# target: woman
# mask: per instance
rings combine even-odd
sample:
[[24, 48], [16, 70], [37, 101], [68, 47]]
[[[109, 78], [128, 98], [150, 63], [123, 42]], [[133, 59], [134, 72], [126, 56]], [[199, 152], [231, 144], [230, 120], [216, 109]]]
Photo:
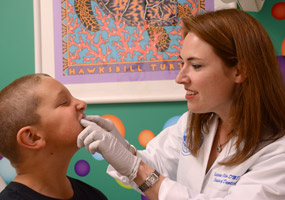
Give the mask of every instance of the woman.
[[184, 40], [181, 55], [184, 65], [177, 77], [176, 82], [184, 85], [189, 111], [183, 115], [176, 124], [163, 131], [147, 145], [146, 150], [135, 152], [120, 136], [113, 126], [107, 121], [98, 117], [90, 116], [81, 124], [87, 128], [78, 136], [78, 147], [85, 146], [91, 153], [100, 152], [111, 165], [108, 170], [111, 175], [141, 191], [150, 199], [244, 199], [285, 199], [285, 139], [284, 135], [285, 119], [285, 95], [281, 72], [271, 40], [266, 32], [259, 22], [248, 14], [238, 9], [227, 9], [203, 14], [184, 20], [183, 34]]

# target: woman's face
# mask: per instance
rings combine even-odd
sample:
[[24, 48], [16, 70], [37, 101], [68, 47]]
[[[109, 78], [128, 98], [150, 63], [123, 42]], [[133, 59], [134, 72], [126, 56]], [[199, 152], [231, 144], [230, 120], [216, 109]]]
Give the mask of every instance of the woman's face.
[[217, 114], [221, 117], [223, 116], [227, 117], [229, 113], [232, 104], [235, 85], [238, 75], [235, 67], [227, 68], [220, 58], [214, 52], [212, 48], [209, 44], [202, 40], [194, 33], [191, 32], [186, 35], [181, 52], [181, 57], [184, 63], [183, 67], [176, 78], [176, 83], [183, 84], [186, 91], [185, 97], [188, 102], [188, 109], [195, 113], [206, 113], [213, 112]]

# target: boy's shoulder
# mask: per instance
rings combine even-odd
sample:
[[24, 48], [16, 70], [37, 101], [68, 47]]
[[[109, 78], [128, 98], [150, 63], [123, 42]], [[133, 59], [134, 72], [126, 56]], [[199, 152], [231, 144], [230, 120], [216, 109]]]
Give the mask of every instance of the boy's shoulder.
[[[0, 194], [0, 200], [30, 200], [34, 199], [41, 200], [57, 200], [59, 199], [52, 198], [41, 194], [24, 185], [20, 183], [14, 182], [10, 182]], [[95, 188], [77, 179], [72, 178], [68, 177], [72, 185], [74, 191], [74, 195], [72, 199], [73, 200], [77, 200], [81, 199], [88, 200], [107, 200], [107, 198], [102, 192]]]
[[[2, 191], [0, 194], [0, 200], [11, 200], [9, 199], [17, 200], [21, 200], [30, 199], [34, 196], [36, 192], [30, 188], [20, 183], [14, 182], [10, 182]], [[39, 197], [36, 194], [35, 198]]]
[[107, 200], [107, 198], [101, 191], [94, 187], [84, 182], [74, 178], [68, 177], [72, 185], [74, 192], [74, 200], [77, 199], [84, 197], [84, 199], [89, 200], [87, 199], [94, 200]]

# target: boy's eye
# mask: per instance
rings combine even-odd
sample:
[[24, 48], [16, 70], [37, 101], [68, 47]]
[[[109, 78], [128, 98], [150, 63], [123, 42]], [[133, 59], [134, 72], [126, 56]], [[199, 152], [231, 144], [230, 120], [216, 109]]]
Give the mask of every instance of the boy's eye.
[[59, 104], [60, 106], [64, 106], [68, 105], [69, 102], [67, 101], [65, 101]]

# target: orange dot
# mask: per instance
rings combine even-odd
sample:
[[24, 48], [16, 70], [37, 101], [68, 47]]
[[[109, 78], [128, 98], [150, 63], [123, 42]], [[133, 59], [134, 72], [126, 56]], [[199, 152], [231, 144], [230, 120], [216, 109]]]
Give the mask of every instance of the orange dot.
[[285, 37], [281, 45], [281, 52], [282, 56], [285, 56]]
[[119, 131], [123, 138], [125, 137], [125, 128], [123, 122], [117, 117], [113, 115], [108, 114], [106, 115], [101, 116], [102, 118], [111, 120], [114, 124], [118, 131]]
[[140, 133], [138, 137], [138, 140], [140, 144], [144, 147], [146, 147], [147, 143], [156, 136], [154, 134], [152, 131], [148, 130], [144, 130], [141, 132]]

